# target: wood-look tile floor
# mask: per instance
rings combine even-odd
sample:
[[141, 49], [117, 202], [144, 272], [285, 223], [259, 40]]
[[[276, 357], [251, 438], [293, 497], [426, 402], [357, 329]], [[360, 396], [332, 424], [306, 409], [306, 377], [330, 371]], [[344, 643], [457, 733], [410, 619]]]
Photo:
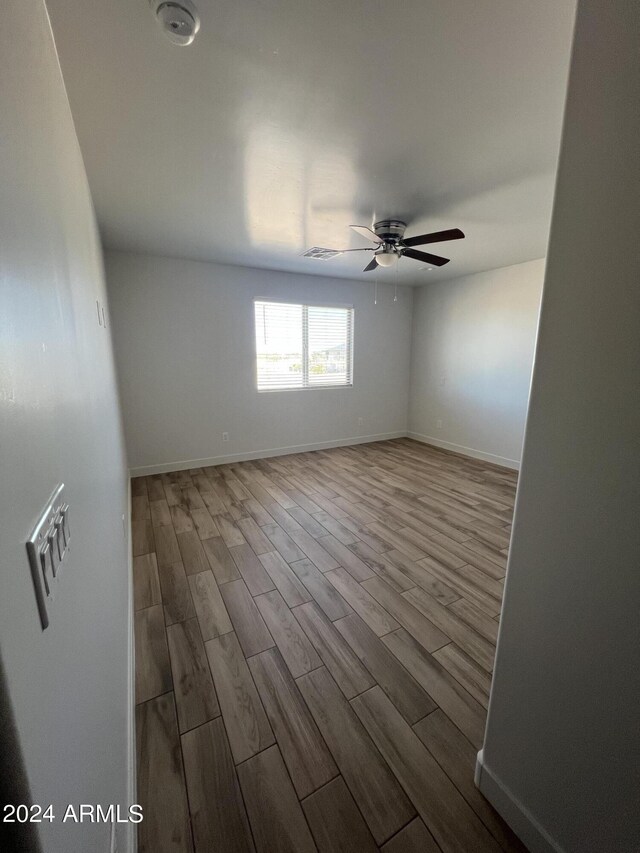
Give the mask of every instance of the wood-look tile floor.
[[138, 800], [145, 810], [139, 833], [140, 853], [255, 851], [275, 852], [334, 851], [401, 853], [512, 851], [525, 849], [473, 785], [475, 755], [482, 742], [498, 624], [516, 482], [516, 473], [402, 439], [140, 478], [132, 480], [136, 661]]

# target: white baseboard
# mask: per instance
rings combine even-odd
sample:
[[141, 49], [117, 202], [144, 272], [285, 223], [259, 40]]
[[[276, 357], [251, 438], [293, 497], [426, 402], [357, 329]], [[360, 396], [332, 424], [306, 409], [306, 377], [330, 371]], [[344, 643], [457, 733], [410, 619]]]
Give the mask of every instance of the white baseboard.
[[[128, 681], [127, 734], [128, 768], [127, 791], [128, 800], [127, 807], [137, 802], [137, 778], [135, 712], [135, 652], [134, 619], [133, 570], [131, 519], [131, 482], [129, 478], [128, 488], [127, 535], [126, 539], [128, 574]], [[125, 844], [126, 853], [137, 853], [137, 825], [132, 823], [126, 823], [124, 832], [126, 836]]]
[[488, 768], [484, 763], [483, 750], [477, 753], [475, 776], [475, 784], [483, 795], [494, 807], [532, 853], [566, 853], [563, 847], [559, 845], [539, 823], [520, 801], [516, 799], [513, 795]]
[[420, 442], [444, 449], [463, 455], [489, 462], [504, 467], [512, 469], [519, 470], [520, 466], [520, 461], [493, 454], [483, 451], [449, 442], [430, 436], [408, 431], [406, 436]]
[[188, 469], [213, 466], [235, 462], [246, 461], [344, 446], [381, 441], [398, 438], [406, 437], [407, 432], [403, 430], [389, 433], [345, 438], [329, 441], [245, 452], [207, 458], [187, 460], [130, 468], [130, 476], [132, 477], [173, 472]]

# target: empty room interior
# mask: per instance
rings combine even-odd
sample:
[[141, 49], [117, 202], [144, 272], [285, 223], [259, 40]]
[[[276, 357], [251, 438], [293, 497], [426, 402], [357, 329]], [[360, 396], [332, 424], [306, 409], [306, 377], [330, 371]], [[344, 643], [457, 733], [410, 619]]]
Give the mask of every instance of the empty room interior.
[[0, 40], [0, 529], [0, 848], [10, 853], [632, 853], [640, 851], [640, 633], [640, 255], [640, 4], [632, 0], [404, 0], [400, 3], [258, 0], [5, 0]]

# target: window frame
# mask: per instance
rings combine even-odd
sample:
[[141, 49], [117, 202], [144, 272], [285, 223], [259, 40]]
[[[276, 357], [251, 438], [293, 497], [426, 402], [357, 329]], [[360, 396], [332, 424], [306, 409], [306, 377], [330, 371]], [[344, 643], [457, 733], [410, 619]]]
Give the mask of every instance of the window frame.
[[[295, 302], [289, 299], [266, 297], [255, 297], [252, 304], [253, 308], [252, 317], [253, 323], [254, 365], [254, 386], [258, 394], [263, 394], [353, 389], [354, 385], [355, 312], [354, 304], [342, 303], [312, 302]], [[302, 348], [302, 369], [303, 383], [301, 387], [281, 388], [260, 388], [258, 384], [258, 359], [255, 312], [256, 303], [268, 303], [300, 306], [303, 310], [303, 329], [309, 325], [304, 318], [308, 308], [322, 308], [343, 309], [351, 312], [351, 326], [350, 345], [347, 352], [347, 364], [350, 369], [350, 382], [342, 384], [308, 384], [308, 334], [306, 341], [303, 333]]]

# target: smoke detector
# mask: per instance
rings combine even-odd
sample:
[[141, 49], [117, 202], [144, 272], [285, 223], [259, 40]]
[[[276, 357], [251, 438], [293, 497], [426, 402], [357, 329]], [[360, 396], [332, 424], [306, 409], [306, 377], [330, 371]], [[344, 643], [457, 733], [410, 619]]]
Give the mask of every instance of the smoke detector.
[[161, 27], [170, 41], [175, 44], [185, 46], [192, 43], [200, 27], [200, 19], [194, 3], [189, 0], [149, 0], [151, 6]]

